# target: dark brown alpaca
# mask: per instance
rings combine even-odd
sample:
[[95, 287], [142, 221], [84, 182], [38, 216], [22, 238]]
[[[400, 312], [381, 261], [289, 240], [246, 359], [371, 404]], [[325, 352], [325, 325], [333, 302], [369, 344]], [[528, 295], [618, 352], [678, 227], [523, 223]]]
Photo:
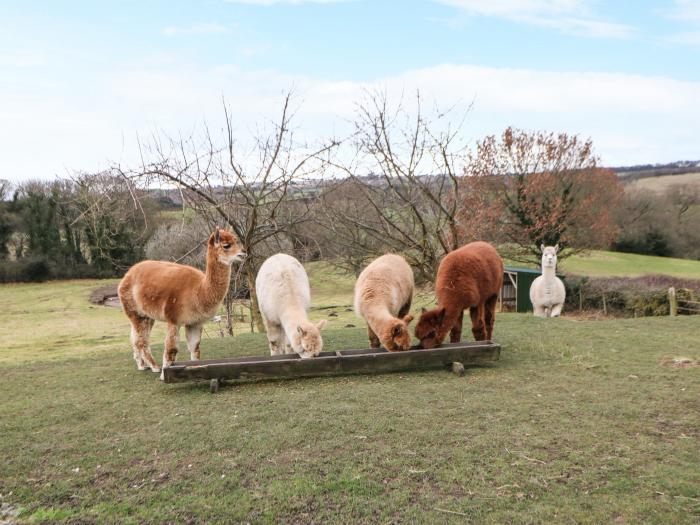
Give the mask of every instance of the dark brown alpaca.
[[460, 342], [464, 310], [469, 309], [472, 322], [472, 332], [476, 341], [491, 340], [495, 319], [495, 309], [503, 278], [503, 262], [493, 246], [485, 242], [473, 242], [447, 254], [440, 263], [437, 274], [435, 290], [438, 306], [430, 311], [424, 310], [414, 332], [422, 348], [433, 348], [441, 344], [450, 331], [450, 342]]

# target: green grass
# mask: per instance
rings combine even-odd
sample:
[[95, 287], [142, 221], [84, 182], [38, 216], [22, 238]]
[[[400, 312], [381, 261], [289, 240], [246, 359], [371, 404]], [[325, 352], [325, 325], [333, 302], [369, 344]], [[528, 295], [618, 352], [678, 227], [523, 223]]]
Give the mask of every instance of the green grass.
[[582, 275], [601, 276], [624, 276], [633, 277], [648, 274], [661, 274], [690, 279], [700, 279], [700, 261], [663, 257], [658, 257], [616, 252], [600, 251], [593, 251], [589, 253], [576, 255], [564, 260], [561, 269], [566, 272]]
[[[497, 316], [496, 339], [503, 345], [502, 360], [493, 366], [469, 369], [464, 379], [440, 370], [396, 374], [263, 382], [228, 386], [213, 396], [205, 384], [164, 385], [152, 373], [136, 371], [128, 345], [128, 325], [121, 312], [88, 305], [86, 296], [97, 281], [0, 286], [4, 315], [0, 368], [3, 398], [0, 408], [0, 493], [26, 523], [282, 523], [465, 523], [697, 523], [700, 518], [700, 420], [700, 368], [671, 368], [660, 364], [662, 357], [680, 355], [700, 359], [700, 316], [599, 321], [541, 320], [528, 315], [506, 314]], [[338, 310], [323, 338], [328, 349], [366, 346], [365, 328], [340, 306], [348, 305], [352, 281], [321, 265], [311, 278], [319, 305], [335, 307], [312, 312], [316, 319]], [[245, 334], [232, 338], [203, 340], [204, 358], [267, 353], [264, 335]]]

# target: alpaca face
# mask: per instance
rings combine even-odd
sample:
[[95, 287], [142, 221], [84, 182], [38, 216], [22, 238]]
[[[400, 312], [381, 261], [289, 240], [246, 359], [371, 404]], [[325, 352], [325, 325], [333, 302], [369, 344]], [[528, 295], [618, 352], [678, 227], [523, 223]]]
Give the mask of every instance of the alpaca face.
[[444, 320], [445, 312], [445, 307], [441, 308], [436, 308], [432, 310], [423, 310], [420, 318], [415, 330], [415, 335], [420, 341], [421, 348], [430, 349], [437, 347], [442, 343], [438, 336], [438, 332]]
[[398, 319], [387, 327], [382, 334], [380, 338], [382, 343], [387, 350], [392, 351], [401, 351], [408, 350], [411, 345], [411, 336], [408, 325], [414, 318], [410, 315], [405, 315], [402, 319]]
[[555, 247], [541, 245], [542, 253], [542, 267], [547, 268], [555, 268], [557, 264], [557, 259], [558, 245], [554, 246]]
[[217, 228], [214, 233], [210, 236], [209, 243], [210, 247], [214, 248], [218, 261], [225, 265], [230, 265], [235, 262], [240, 262], [245, 259], [246, 254], [238, 243], [237, 237], [233, 234], [225, 230], [221, 230]]
[[310, 323], [306, 323], [297, 327], [297, 334], [299, 338], [299, 346], [301, 347], [300, 358], [309, 358], [318, 356], [323, 351], [323, 343], [320, 331], [326, 324], [326, 320], [322, 320], [315, 325]]

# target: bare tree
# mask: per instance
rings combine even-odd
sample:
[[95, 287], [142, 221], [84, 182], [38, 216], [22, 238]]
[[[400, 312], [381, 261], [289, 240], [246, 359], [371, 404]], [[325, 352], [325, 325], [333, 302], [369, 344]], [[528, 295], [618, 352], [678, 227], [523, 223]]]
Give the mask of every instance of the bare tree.
[[[258, 308], [254, 282], [258, 268], [265, 256], [284, 247], [289, 229], [308, 220], [308, 198], [304, 193], [304, 179], [322, 176], [330, 152], [338, 143], [334, 141], [314, 148], [296, 142], [291, 126], [291, 94], [286, 94], [279, 119], [266, 131], [259, 132], [249, 147], [242, 146], [235, 137], [233, 117], [224, 102], [225, 129], [222, 137], [215, 137], [207, 127], [199, 140], [194, 137], [161, 140], [158, 136], [142, 149], [142, 164], [136, 169], [115, 168], [127, 179], [148, 186], [158, 185], [177, 189], [181, 194], [183, 206], [192, 209], [212, 225], [224, 225], [237, 235], [245, 247], [248, 258], [241, 270], [250, 291], [251, 313], [259, 330], [264, 330]], [[289, 202], [296, 202], [297, 206], [291, 207]]]
[[447, 121], [447, 113], [435, 110], [430, 118], [423, 114], [420, 93], [416, 95], [414, 108], [407, 110], [402, 100], [396, 107], [391, 107], [384, 93], [369, 93], [357, 107], [353, 139], [355, 150], [350, 160], [334, 161], [334, 167], [347, 179], [329, 188], [324, 195], [323, 220], [336, 242], [336, 252], [354, 265], [370, 257], [391, 251], [402, 253], [423, 278], [432, 281], [440, 258], [446, 253], [458, 247], [462, 241], [456, 216], [459, 202], [451, 196], [460, 188], [462, 170], [456, 166], [463, 159], [465, 148], [457, 143], [460, 126], [454, 127]]

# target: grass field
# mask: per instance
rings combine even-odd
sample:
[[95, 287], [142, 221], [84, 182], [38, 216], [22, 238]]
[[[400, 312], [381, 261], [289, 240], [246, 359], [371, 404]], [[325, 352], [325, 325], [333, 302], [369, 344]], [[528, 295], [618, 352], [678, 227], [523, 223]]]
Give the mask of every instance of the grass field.
[[561, 271], [580, 275], [601, 276], [621, 276], [634, 277], [649, 274], [661, 274], [690, 279], [700, 279], [700, 261], [663, 257], [648, 256], [628, 253], [601, 251], [592, 251], [587, 253], [575, 255], [564, 260], [560, 266]]
[[[700, 317], [581, 321], [563, 318], [543, 321], [527, 315], [504, 314], [497, 317], [496, 338], [503, 346], [501, 361], [493, 366], [469, 369], [464, 379], [442, 370], [395, 374], [252, 383], [225, 387], [213, 396], [204, 384], [163, 385], [151, 372], [137, 372], [128, 347], [128, 325], [121, 312], [88, 304], [89, 291], [104, 281], [0, 286], [0, 300], [5, 316], [0, 338], [3, 401], [0, 405], [0, 492], [3, 504], [26, 523], [280, 523], [464, 523], [697, 523], [700, 518], [700, 367], [678, 368], [662, 365], [663, 357], [682, 355], [700, 360]], [[324, 340], [328, 349], [366, 346], [365, 329], [347, 310], [353, 281], [323, 266], [313, 273], [315, 304], [312, 319], [329, 318]], [[263, 334], [245, 334], [232, 338], [203, 340], [203, 358], [267, 353]], [[159, 326], [154, 351], [159, 359], [162, 330]]]
[[632, 189], [645, 189], [658, 193], [662, 193], [666, 191], [671, 187], [675, 185], [689, 185], [700, 189], [700, 172], [696, 173], [689, 173], [677, 175], [668, 175], [656, 177], [648, 177], [635, 180], [627, 183], [627, 188]]

